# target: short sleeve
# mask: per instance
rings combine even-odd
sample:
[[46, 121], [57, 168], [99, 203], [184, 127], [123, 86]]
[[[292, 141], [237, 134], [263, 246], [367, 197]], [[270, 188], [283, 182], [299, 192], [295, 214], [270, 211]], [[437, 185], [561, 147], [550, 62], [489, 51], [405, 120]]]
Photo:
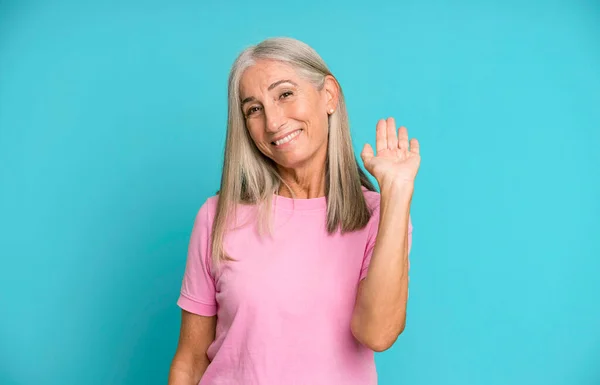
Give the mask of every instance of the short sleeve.
[[210, 246], [210, 239], [209, 202], [207, 201], [200, 209], [195, 219], [188, 246], [187, 258], [185, 270], [179, 298], [176, 304], [182, 309], [192, 313], [204, 316], [211, 316], [216, 315], [217, 311], [215, 282], [210, 272], [209, 263], [211, 259], [209, 254]]
[[[378, 205], [374, 211], [369, 223], [368, 228], [367, 246], [366, 247], [361, 270], [360, 280], [364, 279], [367, 275], [368, 269], [371, 259], [373, 252], [378, 231], [380, 212]], [[412, 244], [412, 234], [413, 228], [411, 218], [409, 214], [408, 235], [408, 248], [409, 258]], [[410, 270], [410, 257], [408, 263], [408, 267]]]

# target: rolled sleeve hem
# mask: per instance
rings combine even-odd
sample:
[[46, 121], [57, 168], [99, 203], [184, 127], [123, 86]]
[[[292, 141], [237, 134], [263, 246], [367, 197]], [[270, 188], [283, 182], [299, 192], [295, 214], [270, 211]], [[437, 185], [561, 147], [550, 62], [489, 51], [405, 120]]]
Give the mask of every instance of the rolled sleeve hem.
[[177, 305], [184, 310], [188, 311], [188, 312], [203, 316], [213, 316], [217, 314], [217, 308], [216, 304], [206, 304], [195, 300], [181, 293], [177, 302]]

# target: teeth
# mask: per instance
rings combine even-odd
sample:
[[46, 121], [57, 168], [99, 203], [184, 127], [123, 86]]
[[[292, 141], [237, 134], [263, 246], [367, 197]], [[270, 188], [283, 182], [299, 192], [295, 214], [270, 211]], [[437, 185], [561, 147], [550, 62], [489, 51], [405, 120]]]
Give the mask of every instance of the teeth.
[[274, 142], [275, 144], [275, 145], [279, 146], [280, 145], [288, 142], [300, 134], [301, 130], [297, 130], [297, 131], [291, 133], [285, 137], [281, 139]]

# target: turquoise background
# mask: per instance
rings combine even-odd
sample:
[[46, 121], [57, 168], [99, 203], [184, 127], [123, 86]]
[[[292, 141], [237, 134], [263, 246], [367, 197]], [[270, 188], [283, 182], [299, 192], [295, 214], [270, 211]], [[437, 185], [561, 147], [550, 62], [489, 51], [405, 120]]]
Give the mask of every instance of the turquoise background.
[[533, 2], [503, 1], [385, 1], [351, 5], [348, 1], [310, 2], [95, 1], [32, 2], [0, 0], [0, 336], [0, 384], [128, 384], [165, 384], [178, 336], [180, 316], [176, 303], [185, 262], [188, 239], [198, 207], [218, 189], [226, 120], [226, 84], [229, 67], [240, 50], [269, 36], [285, 35], [302, 39], [319, 51], [339, 79], [346, 94], [357, 155], [366, 141], [373, 143], [376, 120], [391, 115], [421, 142], [422, 162], [412, 207], [414, 233], [408, 325], [393, 348], [376, 356], [381, 384], [442, 385], [584, 385], [600, 384], [600, 52], [600, 3], [592, 1]]

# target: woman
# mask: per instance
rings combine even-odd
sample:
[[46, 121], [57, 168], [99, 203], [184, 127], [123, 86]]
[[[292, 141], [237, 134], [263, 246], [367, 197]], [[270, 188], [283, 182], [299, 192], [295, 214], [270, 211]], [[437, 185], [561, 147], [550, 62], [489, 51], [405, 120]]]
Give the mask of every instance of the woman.
[[364, 146], [361, 155], [365, 167], [377, 181], [380, 188], [378, 193], [360, 168], [354, 155], [342, 89], [318, 54], [304, 43], [288, 38], [273, 38], [247, 49], [236, 59], [229, 76], [229, 106], [227, 136], [220, 192], [203, 203], [196, 218], [191, 237], [187, 262], [178, 304], [182, 309], [181, 333], [169, 378], [170, 385], [212, 384], [269, 385], [324, 385], [377, 384], [374, 353], [389, 349], [405, 327], [409, 261], [412, 228], [409, 215], [414, 183], [420, 162], [418, 141], [413, 138], [409, 143], [406, 128], [396, 131], [394, 119], [381, 120], [376, 125], [376, 155], [369, 143]]

